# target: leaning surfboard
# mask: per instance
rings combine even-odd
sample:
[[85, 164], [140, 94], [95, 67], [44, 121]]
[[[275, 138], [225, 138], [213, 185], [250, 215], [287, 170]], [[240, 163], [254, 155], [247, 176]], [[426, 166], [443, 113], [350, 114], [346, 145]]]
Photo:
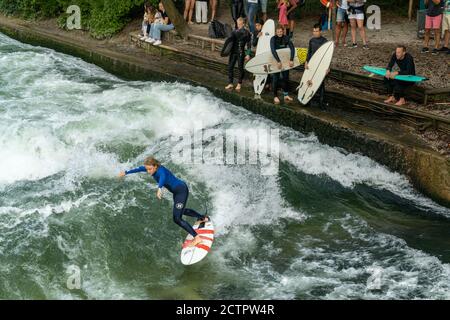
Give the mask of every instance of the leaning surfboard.
[[[410, 82], [420, 82], [428, 80], [428, 78], [420, 76], [414, 75], [398, 75], [393, 79]], [[385, 77], [384, 76], [386, 75], [387, 69], [365, 65], [363, 68], [364, 70], [369, 72], [373, 75], [374, 74]]]
[[[308, 64], [309, 68], [305, 70], [298, 88], [298, 99], [302, 104], [306, 105], [313, 97], [317, 91], [324, 80], [325, 77], [330, 66], [334, 50], [334, 41], [328, 41], [319, 48], [314, 54], [310, 60]], [[311, 80], [311, 85], [307, 84]]]
[[271, 51], [265, 52], [261, 54], [256, 56], [252, 59], [245, 65], [245, 69], [249, 72], [254, 74], [265, 75], [277, 73], [295, 68], [299, 66], [303, 63], [299, 58], [304, 57], [305, 49], [299, 50], [296, 48], [293, 60], [294, 64], [291, 68], [289, 65], [290, 57], [290, 48], [286, 48], [282, 49], [278, 49], [277, 52], [282, 64], [282, 68], [280, 70], [278, 67], [278, 63], [273, 56]]
[[[258, 40], [258, 44], [256, 50], [255, 57], [265, 52], [270, 52], [270, 42], [271, 38], [275, 35], [275, 25], [274, 20], [268, 19], [264, 24], [261, 31], [261, 35]], [[267, 74], [262, 75], [256, 74], [253, 82], [254, 90], [255, 94], [260, 95], [264, 89], [268, 76]]]
[[211, 220], [200, 223], [196, 223], [193, 227], [195, 231], [199, 234], [202, 239], [202, 242], [192, 247], [187, 246], [193, 239], [192, 235], [189, 234], [186, 239], [182, 246], [181, 256], [181, 260], [182, 264], [187, 265], [191, 265], [196, 263], [200, 261], [206, 257], [209, 252], [214, 241], [214, 226]]

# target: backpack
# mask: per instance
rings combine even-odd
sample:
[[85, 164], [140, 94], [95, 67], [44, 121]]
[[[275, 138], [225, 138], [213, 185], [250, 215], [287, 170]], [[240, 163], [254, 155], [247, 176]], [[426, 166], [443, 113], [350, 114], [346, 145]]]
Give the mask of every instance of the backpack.
[[230, 25], [222, 23], [217, 20], [213, 20], [210, 24], [208, 30], [208, 34], [210, 38], [226, 38], [230, 36], [232, 32], [232, 29]]

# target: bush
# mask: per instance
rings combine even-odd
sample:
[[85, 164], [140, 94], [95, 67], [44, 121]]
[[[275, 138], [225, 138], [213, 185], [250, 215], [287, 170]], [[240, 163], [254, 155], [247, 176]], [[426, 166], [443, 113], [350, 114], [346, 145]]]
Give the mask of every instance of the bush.
[[[78, 5], [81, 10], [81, 21], [83, 28], [90, 31], [91, 35], [97, 38], [107, 38], [120, 31], [130, 20], [130, 13], [137, 9], [142, 8], [145, 0], [0, 0], [0, 11], [6, 14], [20, 16], [29, 19], [58, 17], [58, 25], [65, 28], [65, 22], [67, 18], [66, 9], [71, 5]], [[150, 2], [156, 5], [159, 0], [150, 0]]]

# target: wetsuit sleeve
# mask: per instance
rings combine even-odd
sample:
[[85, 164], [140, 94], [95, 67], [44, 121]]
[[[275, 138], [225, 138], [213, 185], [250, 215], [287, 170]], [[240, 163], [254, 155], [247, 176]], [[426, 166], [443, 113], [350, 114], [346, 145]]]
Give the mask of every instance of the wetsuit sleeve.
[[293, 61], [294, 60], [295, 52], [295, 48], [292, 42], [292, 41], [289, 40], [288, 47], [289, 45], [290, 51], [290, 61]]
[[166, 180], [166, 171], [163, 169], [161, 169], [159, 175], [159, 177], [158, 188], [162, 189], [165, 184]]
[[253, 47], [257, 47], [258, 41], [259, 40], [258, 36], [259, 32], [257, 31], [255, 31], [252, 35], [252, 43]]
[[272, 37], [270, 41], [270, 46], [273, 57], [275, 58], [277, 62], [281, 62], [281, 61], [276, 51], [275, 46], [275, 37]]
[[415, 75], [415, 65], [412, 56], [408, 56], [407, 59], [406, 63], [406, 67], [405, 69], [400, 71], [399, 74], [402, 75]]
[[391, 57], [390, 61], [386, 69], [389, 71], [392, 71], [392, 69], [394, 65], [396, 60], [395, 53], [391, 56]]
[[246, 46], [247, 46], [246, 55], [251, 55], [252, 43], [251, 44], [252, 40], [252, 36], [250, 32], [247, 33], [247, 37]]
[[126, 171], [125, 172], [126, 175], [140, 172], [145, 172], [147, 171], [145, 167], [146, 166], [139, 166], [141, 167], [137, 167], [137, 168]]
[[311, 40], [309, 43], [307, 56], [306, 61], [308, 64], [311, 58], [313, 53], [312, 52], [312, 45]]

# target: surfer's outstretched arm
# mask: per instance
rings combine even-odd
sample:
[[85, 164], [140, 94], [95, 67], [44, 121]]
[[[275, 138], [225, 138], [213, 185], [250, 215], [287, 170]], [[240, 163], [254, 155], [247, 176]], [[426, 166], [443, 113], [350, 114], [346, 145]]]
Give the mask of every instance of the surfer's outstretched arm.
[[121, 172], [121, 173], [118, 175], [122, 177], [126, 175], [140, 172], [147, 172], [146, 168], [144, 167], [146, 166], [141, 166], [130, 170]]

